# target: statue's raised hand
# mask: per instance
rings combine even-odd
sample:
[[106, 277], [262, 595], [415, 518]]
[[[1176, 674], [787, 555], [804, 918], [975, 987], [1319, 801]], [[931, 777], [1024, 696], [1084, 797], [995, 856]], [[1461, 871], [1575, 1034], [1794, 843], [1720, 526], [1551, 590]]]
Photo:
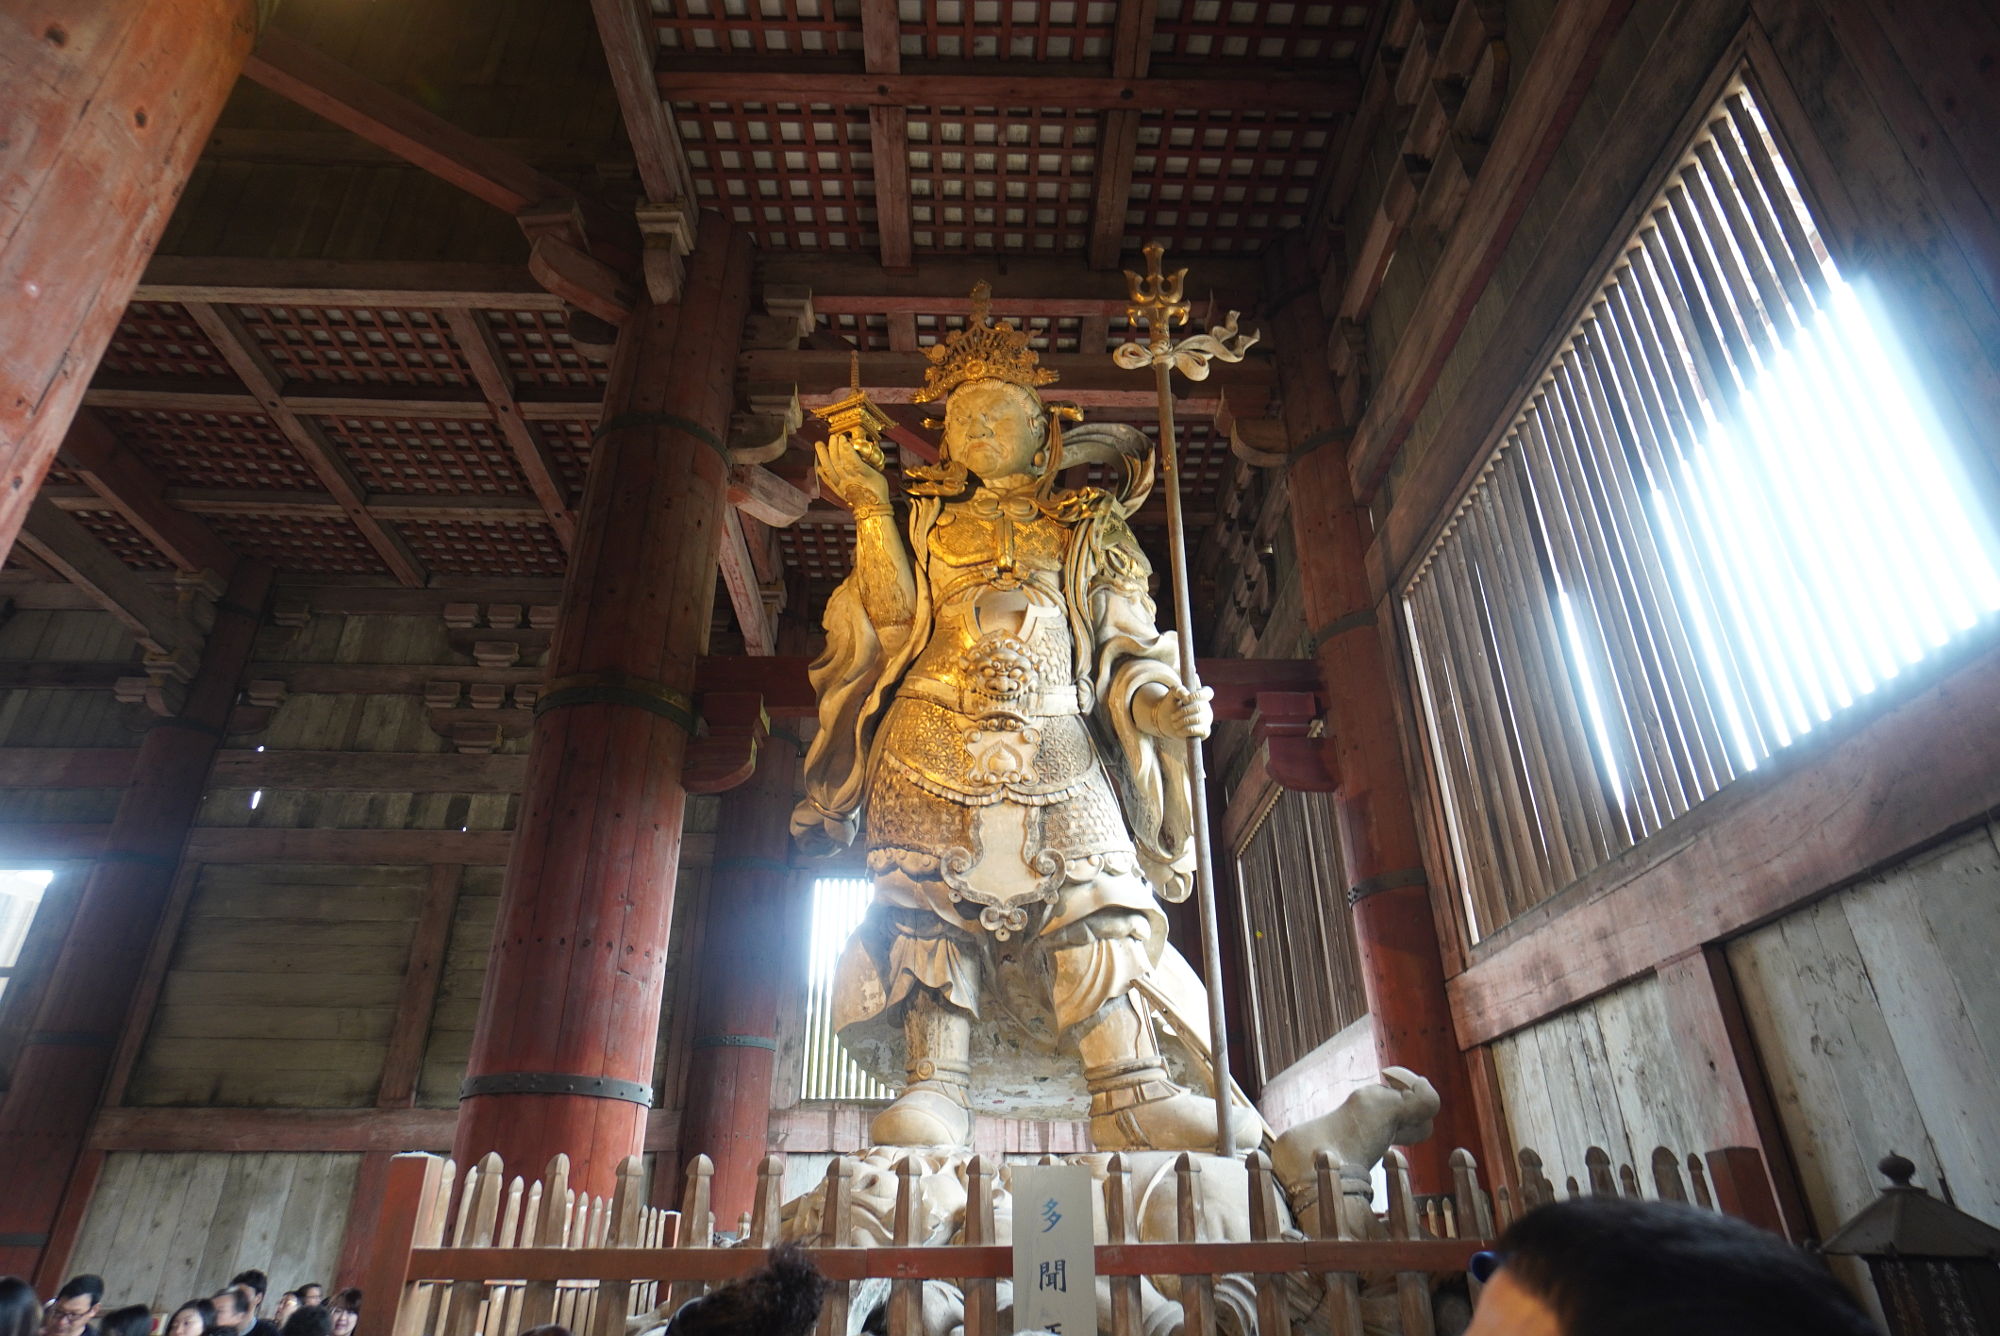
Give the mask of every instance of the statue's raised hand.
[[838, 432], [817, 446], [818, 473], [821, 479], [849, 508], [859, 514], [865, 509], [879, 510], [889, 505], [889, 483], [881, 469], [861, 454], [862, 447], [873, 443], [856, 440], [851, 434]]

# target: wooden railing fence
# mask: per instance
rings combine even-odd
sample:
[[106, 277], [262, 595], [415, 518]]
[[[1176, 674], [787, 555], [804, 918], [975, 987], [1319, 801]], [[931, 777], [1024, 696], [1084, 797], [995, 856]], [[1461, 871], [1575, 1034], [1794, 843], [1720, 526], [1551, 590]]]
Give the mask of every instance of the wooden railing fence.
[[[566, 1156], [556, 1156], [539, 1183], [507, 1178], [496, 1156], [487, 1156], [459, 1178], [450, 1160], [414, 1153], [393, 1161], [368, 1276], [371, 1325], [390, 1336], [508, 1336], [555, 1321], [579, 1336], [624, 1336], [627, 1318], [686, 1301], [713, 1285], [759, 1268], [779, 1236], [784, 1160], [773, 1154], [761, 1166], [748, 1236], [735, 1246], [714, 1248], [707, 1157], [690, 1162], [681, 1212], [645, 1207], [639, 1157], [626, 1160], [608, 1200], [571, 1191]], [[1104, 1191], [1109, 1242], [1096, 1248], [1097, 1273], [1109, 1281], [1114, 1336], [1141, 1336], [1141, 1277], [1177, 1277], [1189, 1336], [1214, 1336], [1219, 1277], [1247, 1277], [1262, 1331], [1288, 1332], [1288, 1278], [1313, 1278], [1330, 1336], [1361, 1336], [1363, 1283], [1392, 1278], [1404, 1333], [1431, 1336], [1433, 1279], [1459, 1273], [1493, 1232], [1492, 1204], [1478, 1183], [1475, 1159], [1462, 1149], [1453, 1155], [1453, 1191], [1447, 1197], [1417, 1197], [1400, 1153], [1390, 1154], [1385, 1237], [1358, 1237], [1341, 1210], [1330, 1210], [1313, 1238], [1287, 1237], [1282, 1190], [1264, 1153], [1249, 1155], [1250, 1241], [1203, 1241], [1200, 1160], [1184, 1154], [1156, 1191], [1173, 1193], [1175, 1238], [1141, 1241], [1134, 1183], [1122, 1156], [1112, 1157]], [[853, 1248], [853, 1162], [838, 1158], [828, 1168], [822, 1225], [810, 1255], [834, 1282], [887, 1278], [890, 1336], [921, 1336], [922, 1282], [950, 1281], [965, 1295], [965, 1336], [1001, 1336], [995, 1283], [1013, 1277], [1012, 1249], [995, 1241], [995, 1162], [975, 1157], [967, 1167], [967, 1205], [962, 1244], [924, 1246], [916, 1233], [923, 1215], [918, 1167], [909, 1159], [898, 1166], [892, 1236], [887, 1246]], [[845, 1336], [851, 1288], [836, 1283], [821, 1312], [819, 1336]], [[1321, 1152], [1314, 1165], [1320, 1202], [1341, 1201], [1340, 1167]]]
[[1606, 1150], [1592, 1145], [1584, 1152], [1584, 1181], [1568, 1175], [1561, 1191], [1547, 1175], [1543, 1158], [1537, 1151], [1524, 1147], [1518, 1151], [1518, 1191], [1502, 1183], [1494, 1191], [1495, 1218], [1502, 1231], [1518, 1215], [1546, 1202], [1588, 1195], [1681, 1202], [1737, 1217], [1782, 1236], [1788, 1234], [1762, 1154], [1752, 1147], [1727, 1147], [1702, 1154], [1680, 1154], [1664, 1145], [1654, 1148], [1643, 1171], [1628, 1163], [1615, 1163]]

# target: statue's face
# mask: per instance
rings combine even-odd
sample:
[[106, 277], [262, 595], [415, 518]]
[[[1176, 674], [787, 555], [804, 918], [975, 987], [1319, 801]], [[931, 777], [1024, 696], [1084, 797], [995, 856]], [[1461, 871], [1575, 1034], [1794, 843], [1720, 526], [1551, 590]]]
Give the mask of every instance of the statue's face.
[[1005, 381], [983, 380], [966, 383], [953, 392], [947, 404], [944, 438], [945, 453], [982, 479], [993, 480], [1031, 471], [1035, 454], [1042, 448], [1044, 427], [1032, 391]]

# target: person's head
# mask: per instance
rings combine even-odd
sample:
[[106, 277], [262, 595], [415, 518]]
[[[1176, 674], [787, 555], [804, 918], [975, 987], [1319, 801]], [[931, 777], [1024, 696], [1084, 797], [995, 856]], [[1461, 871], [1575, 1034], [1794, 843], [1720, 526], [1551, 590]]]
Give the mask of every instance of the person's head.
[[230, 1280], [229, 1286], [245, 1288], [250, 1293], [252, 1302], [250, 1311], [254, 1314], [260, 1312], [268, 1291], [268, 1277], [264, 1271], [257, 1269], [249, 1269], [240, 1272]]
[[1680, 1204], [1588, 1196], [1538, 1207], [1514, 1223], [1496, 1244], [1501, 1263], [1486, 1284], [1466, 1336], [1843, 1336], [1879, 1336], [1878, 1330], [1823, 1266], [1778, 1237], [1730, 1217]]
[[300, 1306], [317, 1306], [324, 1302], [325, 1294], [324, 1288], [319, 1282], [307, 1282], [299, 1287], [297, 1291]]
[[163, 1329], [164, 1336], [203, 1336], [216, 1325], [215, 1306], [208, 1299], [191, 1299], [176, 1309]]
[[272, 1318], [273, 1323], [281, 1328], [289, 1317], [303, 1306], [297, 1291], [287, 1291], [282, 1294], [274, 1307]]
[[362, 1300], [362, 1290], [350, 1287], [338, 1291], [326, 1306], [332, 1317], [332, 1336], [351, 1336], [358, 1324]]
[[149, 1336], [152, 1326], [152, 1312], [145, 1303], [117, 1308], [106, 1313], [99, 1327], [100, 1336]]
[[253, 1302], [249, 1291], [241, 1286], [231, 1286], [216, 1293], [212, 1298], [215, 1311], [215, 1324], [218, 1329], [229, 1331], [246, 1331], [255, 1321]]
[[78, 1336], [99, 1313], [104, 1290], [104, 1280], [96, 1274], [84, 1273], [73, 1277], [64, 1284], [48, 1307], [42, 1325], [45, 1336]]
[[324, 1306], [300, 1307], [288, 1317], [281, 1329], [281, 1336], [331, 1336], [334, 1329], [334, 1313]]
[[1045, 451], [1049, 436], [1049, 413], [1036, 391], [1009, 381], [984, 379], [966, 382], [952, 392], [946, 406], [943, 454], [981, 479], [988, 481], [1025, 473], [1041, 473], [1050, 466]]
[[813, 1330], [828, 1283], [799, 1245], [789, 1242], [773, 1249], [766, 1266], [683, 1305], [670, 1319], [665, 1336], [804, 1336]]
[[42, 1324], [42, 1308], [37, 1296], [29, 1283], [15, 1276], [0, 1277], [0, 1336], [32, 1336]]

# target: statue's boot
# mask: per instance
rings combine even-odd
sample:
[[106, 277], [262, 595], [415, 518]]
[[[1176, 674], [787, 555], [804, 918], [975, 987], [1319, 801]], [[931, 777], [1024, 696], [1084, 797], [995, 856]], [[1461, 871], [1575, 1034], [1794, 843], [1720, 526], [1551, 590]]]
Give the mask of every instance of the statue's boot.
[[[1170, 1080], [1160, 1056], [1151, 1019], [1141, 1014], [1128, 995], [1112, 999], [1078, 1029], [1078, 1043], [1090, 1096], [1091, 1134], [1094, 1148], [1102, 1153], [1141, 1149], [1216, 1150], [1216, 1108], [1213, 1099], [1193, 1093]], [[1230, 1129], [1235, 1151], [1256, 1147], [1262, 1132], [1251, 1110], [1238, 1106], [1231, 1109]]]
[[912, 994], [905, 1017], [908, 1083], [903, 1094], [874, 1118], [869, 1129], [874, 1145], [969, 1147], [973, 1120], [969, 1105], [970, 1015], [938, 1000], [928, 989]]

